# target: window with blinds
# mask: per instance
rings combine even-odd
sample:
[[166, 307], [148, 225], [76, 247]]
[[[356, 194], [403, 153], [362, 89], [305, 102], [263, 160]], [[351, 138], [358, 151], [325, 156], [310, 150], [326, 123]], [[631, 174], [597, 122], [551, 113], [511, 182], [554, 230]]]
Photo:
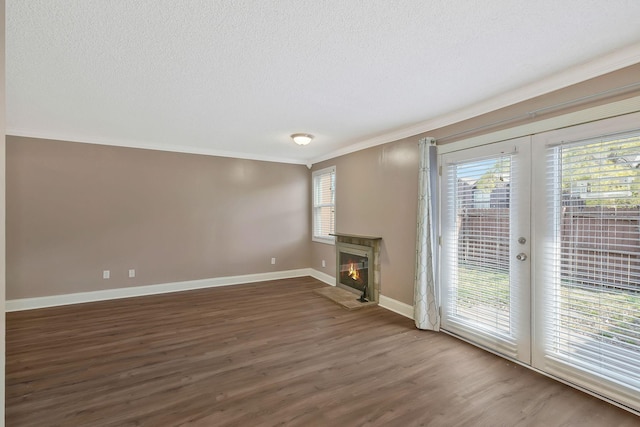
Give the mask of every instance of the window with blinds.
[[454, 303], [451, 307], [452, 315], [463, 320], [473, 322], [478, 327], [500, 334], [509, 334], [510, 330], [509, 248], [510, 232], [509, 200], [510, 184], [510, 157], [502, 156], [498, 159], [477, 161], [456, 165], [450, 170], [450, 189], [456, 191], [455, 217], [457, 224], [453, 238], [457, 241], [455, 258], [456, 264], [452, 291]]
[[543, 282], [545, 301], [542, 311], [545, 328], [544, 353], [551, 368], [569, 366], [582, 372], [582, 377], [606, 378], [614, 388], [631, 396], [640, 394], [640, 132], [571, 143], [564, 143], [547, 148], [547, 222], [552, 231], [549, 235], [553, 240], [553, 250], [546, 254], [547, 273]]
[[312, 240], [327, 243], [334, 243], [334, 236], [330, 236], [335, 232], [335, 190], [336, 170], [335, 166], [313, 172], [312, 176], [313, 186], [313, 231]]
[[440, 289], [442, 297], [442, 329], [622, 405], [640, 414], [640, 128], [640, 111], [515, 139], [444, 152], [438, 156], [443, 173], [440, 183], [441, 242], [440, 251]]
[[522, 199], [528, 198], [527, 186], [521, 182], [524, 175], [529, 175], [522, 168], [520, 157], [512, 142], [478, 152], [471, 151], [446, 154], [443, 159], [446, 183], [443, 187], [443, 232], [442, 255], [443, 310], [442, 325], [444, 329], [505, 355], [526, 362], [530, 362], [529, 341], [529, 291], [527, 262], [514, 261], [517, 252], [526, 251], [526, 245], [516, 243], [521, 232], [529, 229], [528, 204], [522, 205]]

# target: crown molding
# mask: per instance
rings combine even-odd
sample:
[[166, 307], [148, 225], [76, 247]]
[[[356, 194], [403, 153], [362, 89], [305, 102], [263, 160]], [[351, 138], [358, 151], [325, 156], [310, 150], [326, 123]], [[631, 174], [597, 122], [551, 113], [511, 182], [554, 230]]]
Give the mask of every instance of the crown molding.
[[7, 128], [6, 133], [7, 136], [12, 136], [45, 139], [89, 144], [113, 146], [119, 147], [191, 154], [251, 160], [280, 163], [291, 164], [308, 165], [308, 160], [274, 157], [248, 153], [220, 150], [214, 148], [206, 149], [183, 145], [175, 145], [153, 144], [130, 140], [119, 140], [107, 138], [79, 136], [77, 135], [67, 135], [16, 128]]
[[325, 155], [315, 158], [310, 162], [313, 164], [358, 151], [417, 135], [450, 125], [552, 92], [635, 64], [640, 63], [640, 42], [638, 42], [595, 59], [578, 65], [556, 74], [514, 90], [441, 116], [423, 121], [416, 124], [372, 137], [334, 151]]
[[444, 154], [488, 144], [546, 132], [616, 117], [624, 117], [635, 114], [632, 118], [636, 124], [640, 119], [640, 95], [619, 101], [580, 110], [546, 119], [541, 120], [488, 133], [442, 145], [438, 147], [438, 154]]

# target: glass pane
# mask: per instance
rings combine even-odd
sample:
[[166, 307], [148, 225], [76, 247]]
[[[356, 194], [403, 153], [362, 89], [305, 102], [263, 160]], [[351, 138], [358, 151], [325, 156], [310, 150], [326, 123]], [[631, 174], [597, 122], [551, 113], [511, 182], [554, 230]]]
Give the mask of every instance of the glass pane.
[[637, 363], [640, 357], [640, 253], [640, 136], [589, 141], [553, 148], [552, 161], [560, 165], [549, 169], [555, 172], [551, 178], [557, 185], [555, 208], [551, 215], [556, 218], [556, 242], [558, 249], [558, 269], [552, 290], [551, 318], [556, 321], [549, 325], [552, 351], [578, 366], [630, 383], [640, 384], [640, 368]]
[[330, 234], [335, 233], [335, 169], [329, 168], [325, 171], [319, 171], [320, 173], [314, 172], [313, 179], [313, 237], [331, 238]]
[[511, 330], [510, 312], [511, 308], [509, 261], [511, 178], [511, 156], [501, 156], [496, 158], [459, 164], [452, 168], [454, 181], [450, 187], [455, 189], [456, 249], [457, 247], [453, 292], [453, 315], [472, 323], [476, 327], [497, 333], [510, 334]]
[[325, 207], [319, 207], [314, 209], [315, 215], [315, 219], [314, 223], [315, 225], [314, 236], [324, 236], [329, 237], [330, 233], [334, 233], [335, 227], [335, 217], [334, 208], [331, 206], [327, 206]]
[[325, 205], [334, 203], [334, 184], [333, 182], [335, 174], [331, 173], [326, 173], [316, 177], [315, 188], [315, 205]]

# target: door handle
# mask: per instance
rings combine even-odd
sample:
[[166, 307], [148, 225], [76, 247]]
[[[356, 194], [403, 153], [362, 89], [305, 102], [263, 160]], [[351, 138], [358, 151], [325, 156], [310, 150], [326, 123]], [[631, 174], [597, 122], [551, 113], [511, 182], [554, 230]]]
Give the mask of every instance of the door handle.
[[520, 261], [524, 261], [528, 259], [527, 254], [523, 253], [520, 253], [516, 255], [516, 259]]

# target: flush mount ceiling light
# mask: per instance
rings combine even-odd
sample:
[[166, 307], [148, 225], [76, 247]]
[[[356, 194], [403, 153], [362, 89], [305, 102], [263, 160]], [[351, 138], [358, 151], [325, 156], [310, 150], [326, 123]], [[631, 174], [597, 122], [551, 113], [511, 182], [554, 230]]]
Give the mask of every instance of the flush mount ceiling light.
[[309, 144], [314, 137], [313, 135], [304, 133], [296, 133], [291, 135], [291, 137], [296, 144], [301, 145], [305, 145]]

